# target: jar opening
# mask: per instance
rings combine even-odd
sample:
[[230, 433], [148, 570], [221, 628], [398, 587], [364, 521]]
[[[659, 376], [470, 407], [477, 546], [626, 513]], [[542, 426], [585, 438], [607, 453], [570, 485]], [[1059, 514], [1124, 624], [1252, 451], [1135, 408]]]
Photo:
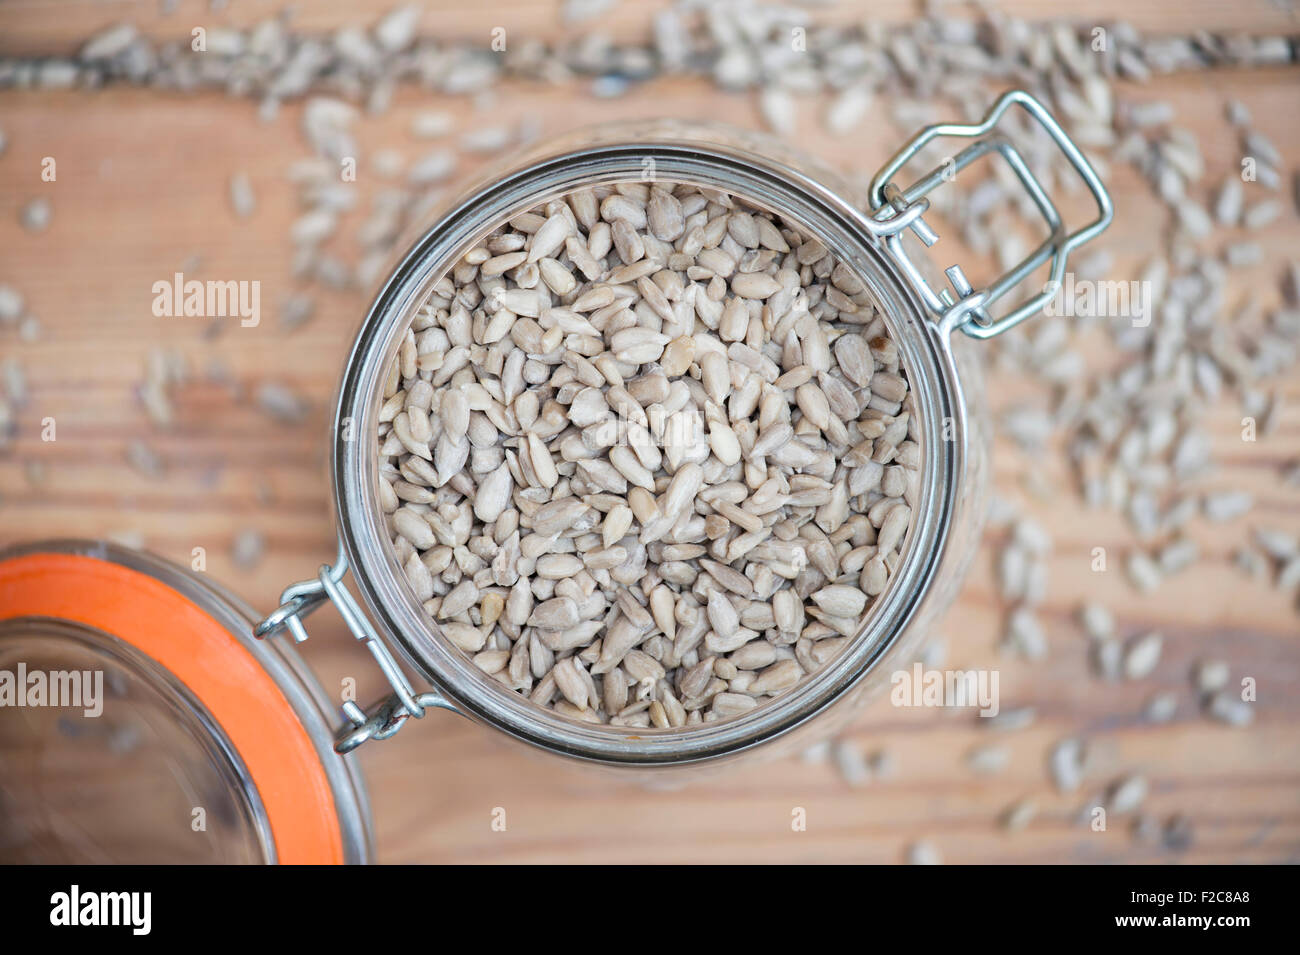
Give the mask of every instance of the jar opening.
[[[680, 762], [733, 752], [786, 732], [843, 695], [893, 649], [922, 599], [942, 549], [954, 475], [953, 430], [961, 424], [946, 352], [885, 257], [855, 222], [859, 214], [836, 193], [788, 166], [710, 145], [655, 142], [594, 147], [544, 160], [487, 187], [451, 212], [410, 252], [374, 305], [349, 364], [338, 414], [362, 423], [341, 450], [335, 484], [345, 537], [366, 603], [415, 665], [460, 708], [529, 741], [582, 756], [616, 762]], [[919, 448], [918, 478], [911, 494], [912, 526], [891, 579], [839, 654], [787, 692], [745, 714], [695, 726], [666, 729], [601, 726], [574, 722], [529, 702], [471, 663], [467, 655], [433, 638], [429, 620], [403, 576], [379, 503], [379, 455], [368, 437], [377, 426], [386, 378], [416, 309], [463, 256], [504, 223], [571, 191], [643, 181], [648, 164], [659, 183], [682, 183], [718, 191], [775, 214], [821, 242], [861, 281], [898, 353], [898, 362], [915, 381], [913, 433]]]

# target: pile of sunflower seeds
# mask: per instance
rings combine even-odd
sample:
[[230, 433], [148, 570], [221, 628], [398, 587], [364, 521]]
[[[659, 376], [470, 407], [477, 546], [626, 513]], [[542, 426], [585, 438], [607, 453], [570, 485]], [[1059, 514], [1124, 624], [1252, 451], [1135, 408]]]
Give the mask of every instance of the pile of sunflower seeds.
[[912, 400], [896, 347], [861, 280], [814, 238], [732, 196], [685, 185], [632, 182], [575, 192], [513, 218], [460, 258], [420, 309], [391, 368], [379, 421], [380, 497], [407, 580], [442, 634], [506, 686], [574, 718], [623, 726], [677, 727], [744, 714], [824, 665], [845, 647], [900, 560], [914, 504], [920, 458]]
[[[246, 30], [215, 26], [205, 29], [203, 49], [196, 49], [193, 35], [157, 44], [128, 22], [113, 26], [90, 38], [74, 56], [0, 57], [0, 88], [89, 88], [124, 83], [188, 92], [212, 88], [262, 100], [265, 115], [273, 115], [278, 102], [328, 90], [383, 110], [398, 83], [414, 83], [437, 93], [478, 93], [505, 77], [553, 82], [588, 77], [595, 95], [620, 95], [635, 84], [664, 75], [701, 75], [726, 91], [762, 90], [779, 125], [791, 96], [824, 92], [834, 95], [823, 117], [830, 129], [852, 129], [877, 92], [970, 102], [980, 112], [986, 102], [970, 85], [1040, 86], [1045, 73], [1059, 71], [1073, 82], [1057, 91], [1073, 105], [1096, 101], [1076, 91], [1091, 76], [1145, 81], [1153, 76], [1218, 67], [1280, 66], [1296, 62], [1297, 49], [1288, 37], [1239, 33], [1145, 36], [1125, 22], [1026, 22], [993, 9], [974, 7], [974, 16], [956, 16], [944, 3], [935, 3], [928, 16], [895, 26], [860, 18], [844, 24], [821, 24], [805, 9], [753, 0], [682, 0], [656, 13], [648, 40], [618, 44], [602, 33], [571, 30], [558, 42], [513, 37], [491, 49], [486, 41], [417, 35], [423, 14], [418, 3], [397, 7], [368, 30], [348, 25], [327, 36], [294, 31], [289, 12], [269, 18]], [[1107, 133], [1099, 122], [1087, 130], [1101, 140]], [[1159, 119], [1159, 105], [1148, 112]]]

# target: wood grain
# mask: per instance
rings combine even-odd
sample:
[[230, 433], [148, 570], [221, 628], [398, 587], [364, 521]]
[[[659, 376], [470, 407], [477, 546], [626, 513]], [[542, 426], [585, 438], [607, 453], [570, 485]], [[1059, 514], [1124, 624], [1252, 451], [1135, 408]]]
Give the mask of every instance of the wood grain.
[[[1040, 717], [1030, 730], [996, 737], [1011, 749], [1010, 769], [996, 778], [975, 778], [962, 762], [969, 748], [994, 739], [971, 715], [875, 706], [863, 712], [852, 735], [865, 749], [891, 752], [898, 769], [890, 779], [850, 790], [828, 765], [792, 761], [744, 766], [673, 792], [654, 791], [518, 749], [459, 717], [439, 712], [360, 755], [371, 785], [381, 861], [514, 862], [898, 861], [910, 840], [929, 837], [951, 862], [1295, 861], [1300, 854], [1300, 654], [1295, 597], [1243, 579], [1229, 564], [1229, 552], [1257, 524], [1300, 530], [1300, 492], [1277, 481], [1279, 464], [1300, 457], [1300, 380], [1283, 381], [1284, 407], [1275, 431], [1252, 444], [1239, 441], [1241, 409], [1229, 398], [1208, 415], [1219, 464], [1207, 486], [1249, 488], [1258, 501], [1247, 521], [1194, 528], [1204, 558], [1151, 596], [1136, 594], [1117, 568], [1132, 539], [1117, 515], [1087, 511], [1076, 501], [1058, 455], [1032, 461], [1007, 444], [996, 447], [995, 485], [1048, 525], [1054, 537], [1051, 592], [1043, 613], [1053, 645], [1047, 662], [1029, 667], [996, 652], [1001, 615], [990, 567], [998, 533], [991, 533], [944, 629], [951, 666], [1000, 667], [1003, 707], [1034, 705]], [[333, 552], [324, 423], [350, 339], [367, 303], [360, 293], [320, 297], [314, 322], [288, 335], [276, 327], [274, 305], [294, 289], [287, 229], [298, 210], [284, 170], [304, 153], [292, 104], [274, 124], [259, 123], [253, 104], [212, 95], [183, 97], [112, 88], [96, 94], [0, 92], [0, 121], [11, 143], [0, 159], [0, 281], [22, 289], [44, 332], [30, 345], [0, 327], [0, 352], [26, 368], [32, 399], [20, 413], [16, 443], [0, 456], [0, 543], [55, 536], [137, 535], [154, 551], [186, 565], [193, 547], [207, 548], [209, 572], [260, 608], [270, 609], [286, 582], [309, 575]], [[1300, 154], [1296, 72], [1269, 70], [1174, 77], [1120, 91], [1127, 100], [1167, 99], [1206, 150], [1206, 187], [1237, 167], [1237, 144], [1220, 119], [1224, 97], [1239, 96], [1288, 158]], [[1058, 797], [1045, 779], [1044, 754], [1053, 742], [1072, 733], [1087, 737], [1097, 757], [1089, 782], [1099, 788], [1127, 771], [1144, 771], [1153, 785], [1147, 808], [1159, 819], [1183, 812], [1196, 829], [1193, 847], [1180, 855], [1134, 841], [1122, 820], [1098, 834], [1072, 821], [1088, 792]], [[667, 115], [759, 125], [753, 103], [683, 80], [655, 82], [618, 101], [575, 101], [576, 88], [503, 87], [491, 107], [498, 122], [536, 114], [549, 134], [604, 119]], [[17, 3], [0, 5], [0, 53], [65, 52], [98, 23], [134, 17], [159, 36], [177, 35], [196, 5], [160, 18], [155, 4]], [[1158, 627], [1166, 636], [1166, 653], [1151, 680], [1115, 686], [1091, 679], [1072, 612], [1085, 597], [1113, 607], [1125, 634]], [[191, 277], [260, 280], [265, 319], [256, 329], [226, 323], [211, 337], [200, 320], [153, 317], [151, 284], [184, 268]], [[1141, 25], [1170, 29], [1230, 25], [1243, 29], [1291, 29], [1277, 4], [1104, 3], [1088, 16], [1124, 12]], [[1244, 732], [1209, 723], [1197, 713], [1187, 674], [1206, 655], [1231, 660], [1234, 680], [1253, 675], [1261, 688], [1256, 724]], [[1122, 267], [1150, 255], [1168, 216], [1129, 169], [1113, 170], [1117, 221], [1104, 240]], [[861, 135], [836, 140], [823, 132], [810, 102], [795, 138], [805, 149], [858, 174], [872, 171], [901, 140], [879, 103]], [[382, 688], [372, 662], [330, 613], [319, 614], [304, 652], [332, 694], [350, 676], [368, 700]], [[387, 145], [414, 159], [430, 146], [409, 139], [410, 117], [430, 105], [454, 113], [460, 131], [479, 121], [471, 103], [401, 90], [390, 113], [360, 123], [368, 155]], [[153, 344], [186, 353], [194, 379], [174, 392], [178, 419], [167, 431], [150, 426], [134, 392]], [[424, 26], [467, 35], [507, 19], [555, 33], [555, 5], [537, 0], [509, 0], [488, 13], [462, 4], [432, 5]], [[1266, 264], [1234, 274], [1236, 291], [1271, 303], [1283, 265], [1300, 238], [1300, 222], [1291, 205], [1259, 238], [1269, 249]], [[247, 394], [265, 379], [287, 382], [312, 399], [313, 413], [304, 427], [278, 426], [252, 408]], [[225, 183], [235, 169], [249, 173], [260, 201], [254, 218], [238, 223], [228, 207]], [[145, 438], [167, 462], [163, 479], [145, 478], [126, 466], [125, 445]], [[251, 572], [233, 566], [230, 542], [245, 527], [266, 537], [267, 555]], [[304, 4], [297, 22], [320, 29], [359, 17], [356, 3]], [[994, 825], [999, 813], [1020, 797], [1034, 797], [1042, 812], [1027, 830], [1009, 835]], [[1179, 693], [1177, 720], [1159, 728], [1141, 722], [1140, 707], [1158, 689]], [[989, 382], [992, 408], [1042, 396], [1030, 382], [999, 374]], [[17, 211], [38, 194], [53, 202], [53, 225], [39, 236], [21, 230]], [[634, 36], [655, 4], [625, 4], [598, 24]], [[1022, 488], [1033, 464], [1058, 491], [1043, 501]], [[274, 9], [268, 4], [233, 4], [220, 17], [247, 22]], [[382, 186], [361, 159], [361, 210]], [[1093, 546], [1108, 547], [1113, 570], [1094, 575], [1088, 564]], [[1070, 6], [1023, 1], [1007, 8], [1047, 17]], [[204, 371], [216, 360], [232, 370], [233, 387], [209, 381]], [[1100, 341], [1086, 339], [1089, 359], [1100, 369], [1114, 358]], [[58, 182], [40, 182], [40, 161], [56, 157]], [[794, 807], [808, 810], [808, 832], [790, 831]], [[871, 7], [894, 20], [912, 6], [893, 2]], [[39, 439], [44, 417], [57, 420], [57, 441]], [[507, 811], [507, 832], [489, 828], [496, 806]], [[337, 250], [352, 256], [346, 223]], [[28, 469], [34, 461], [45, 469], [33, 486]]]
[[[8, 0], [0, 8], [0, 53], [66, 55], [75, 52], [92, 32], [127, 20], [148, 36], [170, 40], [187, 36], [194, 26], [244, 27], [277, 14], [287, 6], [272, 0], [245, 0], [215, 5], [206, 0], [176, 0], [166, 13], [162, 3], [135, 0]], [[1203, 30], [1252, 33], [1295, 33], [1298, 23], [1285, 4], [1263, 0], [1226, 4], [1216, 0], [1190, 0], [1180, 3], [1133, 3], [1126, 0], [1092, 0], [1082, 7], [1067, 0], [1003, 0], [995, 6], [1008, 15], [1030, 20], [1076, 17], [1097, 24], [1123, 20], [1144, 31], [1182, 33]], [[562, 38], [576, 26], [626, 41], [643, 40], [656, 13], [674, 5], [672, 0], [624, 0], [603, 13], [576, 24], [566, 24], [560, 16], [558, 0], [494, 0], [488, 6], [433, 0], [422, 3], [421, 32], [456, 38], [484, 38], [493, 27], [504, 27], [510, 36], [552, 40]], [[329, 31], [345, 25], [367, 23], [388, 10], [404, 5], [398, 0], [359, 3], [354, 0], [317, 0], [295, 6], [290, 16], [295, 28], [305, 31]], [[880, 23], [899, 23], [915, 18], [920, 5], [914, 0], [848, 0], [844, 2], [808, 4], [819, 22], [841, 24], [868, 18]], [[955, 17], [971, 17], [970, 8], [954, 0], [940, 4]]]

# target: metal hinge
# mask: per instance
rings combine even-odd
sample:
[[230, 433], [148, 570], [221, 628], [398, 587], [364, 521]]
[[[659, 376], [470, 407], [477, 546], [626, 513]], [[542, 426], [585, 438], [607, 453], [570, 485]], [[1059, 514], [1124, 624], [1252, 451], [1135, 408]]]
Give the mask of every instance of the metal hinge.
[[[979, 124], [939, 124], [925, 127], [896, 153], [873, 179], [870, 188], [871, 213], [866, 225], [885, 245], [946, 332], [959, 328], [972, 337], [986, 339], [1002, 333], [1045, 308], [1061, 284], [1069, 252], [1103, 232], [1114, 216], [1110, 196], [1081, 150], [1037, 98], [1017, 89], [1002, 95]], [[902, 244], [902, 233], [908, 229], [928, 248], [939, 238], [922, 217], [930, 205], [926, 195], [977, 159], [995, 150], [1006, 159], [1048, 224], [1049, 237], [1017, 265], [985, 288], [974, 289], [959, 264], [944, 269], [952, 287], [934, 291]], [[926, 144], [939, 137], [975, 138], [988, 136], [1006, 111], [1015, 104], [1023, 108], [1040, 123], [1065, 154], [1098, 203], [1098, 217], [1087, 226], [1066, 235], [1059, 212], [1014, 146], [997, 135], [972, 144], [903, 191], [891, 180]], [[1050, 259], [1050, 277], [1043, 290], [1005, 315], [994, 318], [987, 309]]]
[[367, 646], [394, 691], [364, 711], [353, 701], [344, 702], [341, 709], [349, 724], [336, 733], [334, 749], [340, 753], [349, 752], [370, 739], [385, 739], [397, 732], [408, 718], [421, 718], [427, 709], [449, 706], [441, 696], [432, 692], [416, 695], [386, 644], [376, 636], [364, 614], [342, 581], [349, 568], [341, 540], [334, 563], [322, 565], [316, 578], [292, 584], [282, 592], [280, 606], [256, 625], [252, 634], [260, 640], [287, 628], [296, 643], [302, 643], [309, 637], [301, 620], [327, 600], [332, 602], [355, 637]]

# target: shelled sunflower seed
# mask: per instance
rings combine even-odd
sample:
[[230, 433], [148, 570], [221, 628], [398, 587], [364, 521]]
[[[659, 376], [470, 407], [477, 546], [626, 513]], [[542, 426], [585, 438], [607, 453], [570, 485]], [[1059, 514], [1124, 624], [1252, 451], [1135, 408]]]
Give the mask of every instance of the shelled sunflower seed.
[[1158, 632], [1153, 631], [1133, 638], [1125, 645], [1123, 660], [1123, 673], [1128, 680], [1140, 680], [1152, 674], [1159, 662], [1163, 645], [1163, 636]]
[[1177, 710], [1177, 697], [1172, 693], [1161, 693], [1149, 698], [1143, 709], [1143, 717], [1151, 723], [1166, 723], [1172, 720]]
[[48, 227], [52, 218], [52, 209], [50, 201], [46, 198], [40, 197], [31, 200], [24, 204], [20, 213], [20, 221], [23, 227], [31, 232], [42, 232]]
[[1056, 788], [1063, 793], [1070, 793], [1076, 791], [1082, 783], [1085, 770], [1085, 750], [1083, 742], [1074, 738], [1067, 738], [1056, 743], [1049, 752], [1048, 759], [1049, 773]]
[[1260, 581], [1267, 579], [1268, 573], [1268, 563], [1265, 557], [1251, 547], [1239, 547], [1233, 550], [1231, 558], [1233, 565], [1242, 573], [1253, 580]]
[[998, 553], [997, 564], [999, 595], [1008, 607], [1000, 647], [1005, 651], [1035, 662], [1044, 659], [1049, 651], [1047, 635], [1035, 611], [1045, 598], [1048, 584], [1048, 558], [1052, 545], [1050, 537], [1041, 525], [1029, 518], [1015, 518], [1008, 538]]
[[1031, 661], [1043, 660], [1047, 655], [1048, 645], [1046, 633], [1034, 612], [1029, 607], [1021, 606], [1014, 609], [1007, 618], [1007, 625], [1002, 644], [1005, 649]]
[[1254, 704], [1242, 699], [1239, 689], [1225, 688], [1209, 697], [1204, 707], [1206, 714], [1216, 721], [1235, 727], [1246, 727], [1253, 723], [1255, 715]]
[[281, 306], [278, 316], [281, 328], [288, 332], [309, 323], [315, 311], [315, 300], [310, 296], [303, 293], [295, 293], [286, 297]]
[[871, 781], [873, 774], [868, 759], [858, 746], [850, 740], [835, 740], [832, 744], [831, 755], [836, 767], [844, 781], [851, 787], [862, 787]]
[[833, 740], [825, 739], [813, 744], [801, 752], [800, 757], [806, 763], [812, 765], [826, 762], [831, 756]]
[[165, 428], [171, 425], [174, 415], [172, 400], [173, 390], [187, 381], [189, 377], [189, 369], [185, 356], [175, 349], [150, 348], [146, 358], [144, 377], [136, 392], [147, 415], [155, 426]]
[[280, 382], [267, 381], [258, 385], [254, 396], [256, 405], [259, 410], [270, 418], [282, 424], [297, 424], [304, 421], [310, 409], [310, 402], [290, 386]]
[[1077, 615], [1081, 626], [1089, 638], [1095, 641], [1104, 641], [1109, 639], [1114, 635], [1115, 625], [1113, 616], [1108, 609], [1098, 603], [1086, 603], [1079, 608]]
[[[508, 688], [572, 717], [627, 726], [675, 727], [739, 715], [788, 690], [842, 652], [899, 563], [911, 520], [921, 456], [908, 380], [889, 332], [862, 282], [817, 240], [732, 196], [682, 185], [633, 182], [576, 192], [514, 217], [461, 257], [418, 310], [388, 374], [378, 429], [381, 503], [389, 518], [395, 557], [437, 629]], [[504, 613], [486, 621], [481, 601], [504, 600]]]
[[1109, 811], [1118, 814], [1132, 813], [1138, 810], [1148, 794], [1149, 786], [1146, 778], [1140, 775], [1133, 775], [1121, 779], [1112, 784], [1107, 795], [1106, 805]]
[[920, 840], [909, 845], [906, 850], [905, 857], [908, 865], [942, 865], [942, 855], [936, 846], [927, 840]]
[[1027, 827], [1037, 815], [1038, 811], [1037, 803], [1028, 797], [1017, 801], [1006, 809], [999, 817], [999, 825], [1008, 831], [1020, 831]]
[[28, 404], [30, 397], [26, 371], [17, 358], [9, 357], [0, 361], [0, 390], [12, 406], [19, 409], [25, 408]]
[[967, 753], [966, 760], [967, 765], [973, 772], [983, 775], [995, 775], [1002, 772], [1010, 762], [1010, 752], [1005, 746], [978, 746]]
[[6, 450], [13, 440], [17, 431], [17, 417], [9, 402], [4, 397], [0, 395], [0, 450]]
[[1113, 682], [1119, 680], [1122, 674], [1124, 653], [1124, 646], [1119, 640], [1111, 638], [1105, 638], [1091, 642], [1089, 649], [1089, 659], [1095, 675], [1104, 680]]
[[979, 725], [988, 729], [998, 731], [1013, 731], [1023, 729], [1033, 725], [1037, 717], [1037, 710], [1031, 706], [1013, 708], [1002, 708], [996, 715], [985, 718], [980, 718]]
[[22, 294], [12, 286], [5, 284], [0, 284], [0, 325], [12, 325], [17, 323], [24, 313], [24, 299]]
[[141, 440], [133, 440], [128, 443], [126, 455], [128, 463], [138, 472], [148, 477], [157, 478], [164, 473], [165, 467], [162, 459], [154, 449], [147, 443]]
[[256, 211], [256, 197], [250, 179], [246, 173], [238, 172], [231, 176], [229, 182], [229, 196], [232, 209], [238, 218], [249, 218]]
[[1161, 842], [1164, 847], [1175, 852], [1182, 852], [1190, 848], [1194, 838], [1194, 828], [1190, 820], [1184, 814], [1178, 813], [1169, 817], [1160, 831]]
[[869, 766], [874, 779], [885, 781], [895, 776], [897, 769], [897, 761], [892, 751], [885, 749], [879, 749], [872, 752], [868, 759]]
[[1223, 689], [1227, 684], [1230, 677], [1230, 668], [1225, 661], [1215, 659], [1199, 660], [1193, 670], [1193, 683], [1198, 692], [1202, 694], [1211, 694]]
[[237, 567], [244, 569], [250, 569], [256, 566], [261, 560], [265, 547], [264, 539], [260, 532], [252, 528], [244, 528], [236, 534], [232, 544], [232, 559]]
[[1203, 499], [1203, 513], [1207, 519], [1216, 522], [1232, 521], [1247, 514], [1253, 505], [1253, 497], [1249, 492], [1229, 490], [1206, 494]]

